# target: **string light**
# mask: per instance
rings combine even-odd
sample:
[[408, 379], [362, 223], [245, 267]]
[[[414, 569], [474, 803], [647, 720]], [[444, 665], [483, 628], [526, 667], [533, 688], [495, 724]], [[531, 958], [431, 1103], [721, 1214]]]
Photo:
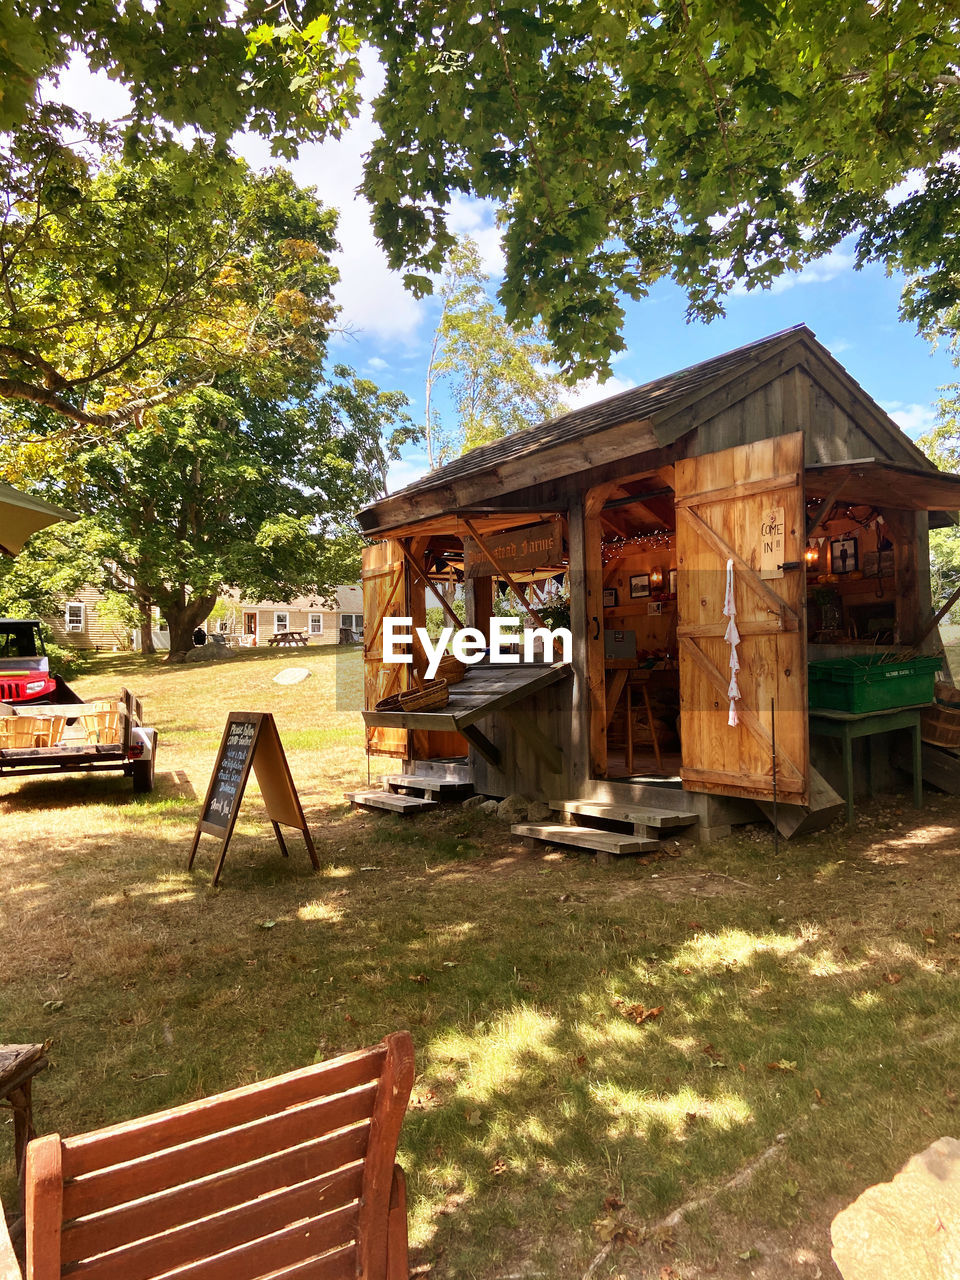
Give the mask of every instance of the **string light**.
[[605, 538], [602, 543], [601, 550], [602, 561], [604, 565], [621, 556], [629, 549], [634, 548], [639, 551], [666, 549], [673, 547], [674, 532], [666, 527], [630, 537], [616, 536]]

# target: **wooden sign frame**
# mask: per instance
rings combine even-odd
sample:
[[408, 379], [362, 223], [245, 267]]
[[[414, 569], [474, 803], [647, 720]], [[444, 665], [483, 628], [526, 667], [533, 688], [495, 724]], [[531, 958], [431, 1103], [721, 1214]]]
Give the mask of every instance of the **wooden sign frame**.
[[[320, 864], [272, 714], [263, 712], [231, 712], [228, 716], [190, 851], [187, 869], [191, 870], [203, 833], [221, 839], [222, 844], [211, 886], [218, 883], [251, 769], [255, 773], [267, 811], [283, 856], [289, 856], [280, 827], [280, 823], [301, 830], [314, 869], [319, 870]], [[212, 802], [218, 805], [224, 820], [220, 822], [209, 817]], [[220, 792], [230, 797], [225, 809]]]

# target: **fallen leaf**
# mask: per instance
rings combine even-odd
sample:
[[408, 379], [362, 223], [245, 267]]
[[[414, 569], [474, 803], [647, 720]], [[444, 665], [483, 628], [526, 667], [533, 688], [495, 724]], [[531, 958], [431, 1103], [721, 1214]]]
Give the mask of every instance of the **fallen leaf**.
[[498, 1157], [493, 1166], [491, 1166], [490, 1172], [496, 1176], [502, 1175], [507, 1172], [508, 1166], [506, 1162], [502, 1157]]
[[408, 980], [416, 983], [425, 984], [429, 982], [429, 978], [423, 972], [418, 974], [412, 974], [408, 975]]
[[770, 1062], [766, 1064], [768, 1070], [774, 1071], [795, 1072], [798, 1064], [794, 1061], [789, 1061], [782, 1059], [775, 1062]]
[[720, 1060], [722, 1056], [713, 1044], [709, 1042], [700, 1045], [701, 1050], [705, 1055], [714, 1060]]
[[668, 1265], [661, 1266], [661, 1269], [659, 1275], [659, 1280], [673, 1280], [677, 1275], [673, 1268]]
[[271, 920], [259, 922], [258, 927], [265, 930], [269, 930], [274, 928], [277, 921]]
[[48, 1012], [54, 1012], [62, 1010], [64, 1006], [64, 1001], [51, 999], [43, 1002], [42, 1008]]
[[800, 1188], [798, 1183], [792, 1179], [788, 1179], [783, 1183], [784, 1190], [789, 1197], [794, 1198], [798, 1196]]
[[902, 974], [895, 972], [890, 972], [883, 974], [883, 980], [892, 985], [895, 985], [901, 982], [902, 978]]
[[604, 1201], [604, 1209], [609, 1213], [614, 1212], [624, 1207], [624, 1203], [616, 1194], [611, 1194], [606, 1197]]
[[745, 1261], [754, 1259], [760, 1256], [759, 1252], [755, 1248], [751, 1248], [738, 1254], [738, 1258]]
[[465, 1120], [468, 1125], [475, 1126], [479, 1126], [482, 1122], [482, 1117], [479, 1109], [471, 1109], [465, 1113]]
[[618, 996], [611, 1001], [612, 1005], [625, 1017], [640, 1026], [645, 1021], [659, 1017], [664, 1012], [664, 1006], [658, 1006], [647, 1009], [641, 1002], [628, 1005]]

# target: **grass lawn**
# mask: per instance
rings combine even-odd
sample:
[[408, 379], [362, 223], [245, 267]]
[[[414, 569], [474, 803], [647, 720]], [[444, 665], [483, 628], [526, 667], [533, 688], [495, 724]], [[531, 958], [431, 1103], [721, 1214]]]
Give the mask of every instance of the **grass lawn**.
[[[593, 1275], [655, 1278], [835, 1276], [827, 1243], [831, 1216], [870, 1183], [890, 1177], [909, 1155], [960, 1127], [960, 802], [931, 793], [919, 818], [903, 798], [877, 802], [851, 835], [840, 827], [774, 849], [769, 831], [756, 827], [703, 851], [689, 843], [599, 870], [591, 857], [523, 851], [500, 823], [454, 807], [412, 819], [350, 812], [341, 792], [367, 778], [359, 714], [336, 706], [336, 679], [358, 701], [359, 653], [316, 649], [290, 654], [248, 650], [228, 661], [175, 668], [133, 656], [101, 658], [75, 686], [87, 694], [134, 688], [160, 734], [157, 791], [138, 798], [119, 776], [0, 781], [0, 1004], [3, 1041], [51, 1041], [52, 1068], [34, 1084], [37, 1128], [72, 1133], [176, 1103], [374, 1042], [392, 1028], [412, 1030], [420, 1069], [402, 1141], [417, 1271], [440, 1278], [581, 1277], [611, 1235], [617, 1242]], [[194, 873], [184, 871], [191, 838], [228, 710], [273, 710], [323, 863], [315, 874], [295, 832], [282, 860], [252, 781], [218, 891], [209, 890], [216, 844], [204, 837]], [[16, 1204], [10, 1123], [0, 1143], [0, 1188], [8, 1212]], [[271, 678], [290, 664], [310, 667], [311, 679], [285, 688]], [[680, 1205], [710, 1196], [673, 1228], [656, 1225]], [[763, 1155], [753, 1175], [731, 1190], [724, 1184]]]

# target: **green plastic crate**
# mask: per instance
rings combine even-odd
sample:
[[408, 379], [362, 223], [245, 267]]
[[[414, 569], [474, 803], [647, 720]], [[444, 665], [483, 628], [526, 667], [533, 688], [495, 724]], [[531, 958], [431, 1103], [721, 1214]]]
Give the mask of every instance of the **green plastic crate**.
[[852, 712], [869, 712], [928, 703], [933, 700], [935, 678], [942, 664], [941, 657], [920, 656], [900, 661], [882, 661], [874, 655], [860, 655], [839, 659], [809, 662], [809, 706], [813, 709], [831, 709]]

